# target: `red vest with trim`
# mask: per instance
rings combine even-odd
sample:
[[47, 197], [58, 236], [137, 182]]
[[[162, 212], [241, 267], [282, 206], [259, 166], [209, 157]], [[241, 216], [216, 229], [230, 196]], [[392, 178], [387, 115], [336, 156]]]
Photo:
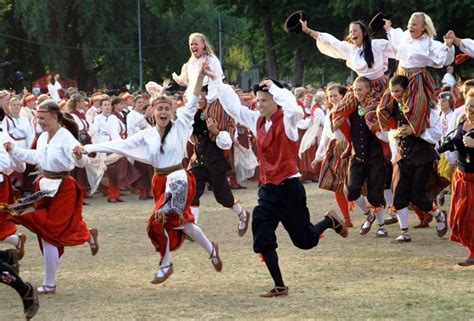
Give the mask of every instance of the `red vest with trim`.
[[257, 122], [257, 138], [256, 136], [258, 158], [260, 162], [260, 173], [263, 184], [272, 184], [279, 185], [285, 179], [300, 172], [297, 165], [298, 142], [291, 141], [286, 135], [284, 126], [282, 109], [280, 107], [271, 117], [272, 124], [267, 133], [265, 131], [265, 117], [260, 116]]

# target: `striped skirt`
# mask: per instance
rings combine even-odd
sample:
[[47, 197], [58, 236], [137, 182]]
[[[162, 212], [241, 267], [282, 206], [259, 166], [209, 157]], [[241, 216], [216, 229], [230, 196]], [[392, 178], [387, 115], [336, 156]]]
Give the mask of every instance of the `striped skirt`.
[[321, 170], [319, 180], [319, 187], [326, 190], [332, 191], [336, 193], [343, 193], [344, 185], [347, 176], [349, 160], [348, 158], [344, 159], [340, 159], [342, 154], [348, 146], [348, 142], [344, 140], [338, 140], [334, 139], [330, 141], [327, 151], [326, 156], [323, 161], [321, 166]]

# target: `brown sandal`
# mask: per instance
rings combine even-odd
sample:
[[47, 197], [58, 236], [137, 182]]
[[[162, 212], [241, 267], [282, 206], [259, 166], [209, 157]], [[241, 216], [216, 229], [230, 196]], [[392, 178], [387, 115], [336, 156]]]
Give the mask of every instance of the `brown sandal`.
[[265, 293], [259, 295], [260, 297], [265, 298], [269, 298], [281, 296], [287, 296], [289, 292], [287, 287], [286, 286], [284, 287], [277, 286]]
[[[173, 265], [171, 262], [169, 265], [162, 267], [160, 267], [161, 272], [162, 270], [163, 276], [161, 277], [159, 277], [156, 273], [153, 278], [150, 282], [153, 284], [159, 284], [165, 282], [173, 272]], [[169, 269], [165, 272], [164, 269], [167, 268]]]
[[[217, 272], [221, 272], [223, 267], [223, 264], [220, 258], [219, 253], [219, 249], [217, 244], [213, 242], [212, 241], [213, 249], [211, 253], [212, 253], [210, 257], [209, 258], [214, 267]], [[217, 262], [214, 262], [214, 260], [217, 260]], [[216, 253], [213, 256], [212, 254]]]

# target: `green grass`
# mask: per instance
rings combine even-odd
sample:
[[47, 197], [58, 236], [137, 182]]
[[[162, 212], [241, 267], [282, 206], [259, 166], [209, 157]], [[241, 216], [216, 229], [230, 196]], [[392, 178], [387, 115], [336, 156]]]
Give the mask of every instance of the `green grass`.
[[[100, 252], [93, 258], [87, 245], [68, 248], [60, 262], [56, 295], [41, 296], [41, 307], [35, 320], [137, 320], [172, 319], [330, 319], [357, 320], [376, 319], [411, 320], [466, 320], [474, 318], [474, 268], [461, 268], [455, 264], [466, 257], [465, 249], [446, 238], [438, 239], [433, 222], [431, 228], [419, 230], [411, 229], [412, 243], [396, 244], [392, 241], [398, 234], [398, 225], [388, 226], [389, 238], [375, 238], [375, 229], [365, 236], [358, 235], [358, 227], [364, 218], [358, 211], [352, 215], [355, 226], [346, 240], [329, 230], [316, 249], [305, 251], [295, 248], [281, 226], [278, 230], [280, 264], [285, 281], [290, 289], [290, 296], [281, 298], [263, 299], [257, 296], [272, 287], [271, 279], [265, 267], [253, 252], [251, 231], [241, 239], [237, 235], [237, 216], [217, 204], [209, 192], [202, 198], [200, 225], [211, 240], [218, 242], [225, 267], [221, 273], [215, 272], [206, 252], [195, 243], [186, 242], [181, 249], [172, 253], [175, 273], [162, 285], [152, 285], [149, 281], [157, 269], [159, 259], [145, 233], [146, 221], [152, 206], [152, 201], [138, 201], [136, 195], [126, 196], [127, 203], [111, 204], [97, 195], [83, 211], [89, 225], [99, 228]], [[22, 278], [39, 286], [43, 276], [42, 258], [34, 235], [26, 231], [28, 236], [27, 251], [21, 267]], [[318, 221], [328, 209], [337, 209], [331, 193], [317, 189], [317, 184], [307, 184], [308, 201], [313, 222]], [[0, 294], [0, 320], [22, 319], [22, 302], [14, 291], [2, 284]], [[256, 203], [256, 187], [254, 183], [246, 183], [249, 189], [234, 192], [245, 207], [251, 209]], [[415, 214], [410, 212], [410, 227], [417, 223]]]

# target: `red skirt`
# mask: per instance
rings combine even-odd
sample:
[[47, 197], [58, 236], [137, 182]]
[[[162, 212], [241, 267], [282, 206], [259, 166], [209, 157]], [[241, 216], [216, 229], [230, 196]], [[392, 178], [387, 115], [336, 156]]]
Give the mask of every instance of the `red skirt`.
[[194, 222], [194, 216], [191, 210], [191, 201], [193, 200], [196, 190], [196, 182], [194, 177], [191, 172], [186, 170], [188, 183], [186, 202], [185, 209], [183, 213], [184, 221], [180, 219], [176, 213], [168, 215], [166, 223], [164, 224], [157, 222], [155, 218], [154, 212], [162, 206], [165, 196], [165, 192], [167, 177], [168, 176], [154, 175], [152, 179], [152, 188], [155, 204], [152, 214], [148, 221], [147, 232], [149, 237], [157, 252], [160, 252], [161, 256], [165, 255], [166, 246], [166, 237], [163, 232], [165, 228], [169, 238], [170, 251], [178, 249], [185, 239], [185, 235], [182, 230], [174, 229], [185, 223]]
[[[0, 241], [4, 240], [7, 237], [16, 233], [17, 229], [16, 224], [6, 219], [11, 217], [11, 213], [2, 212], [4, 213], [0, 213]], [[0, 203], [11, 204], [14, 202], [14, 195], [13, 188], [9, 179], [7, 175], [3, 175], [4, 180], [0, 185]]]
[[[90, 239], [90, 234], [87, 225], [82, 218], [83, 192], [76, 182], [71, 176], [67, 176], [62, 182], [55, 196], [45, 198], [37, 202], [34, 211], [18, 216], [12, 216], [10, 220], [25, 227], [37, 235], [39, 239], [43, 239], [58, 248], [60, 255], [64, 253], [64, 246], [70, 246], [83, 244]], [[35, 189], [38, 190], [38, 184]]]
[[471, 250], [474, 250], [474, 173], [467, 173], [457, 170], [454, 175], [452, 186], [452, 195], [450, 207], [449, 226], [450, 224], [451, 232], [450, 239], [463, 245]]

